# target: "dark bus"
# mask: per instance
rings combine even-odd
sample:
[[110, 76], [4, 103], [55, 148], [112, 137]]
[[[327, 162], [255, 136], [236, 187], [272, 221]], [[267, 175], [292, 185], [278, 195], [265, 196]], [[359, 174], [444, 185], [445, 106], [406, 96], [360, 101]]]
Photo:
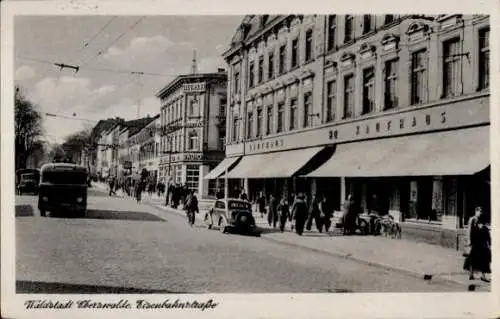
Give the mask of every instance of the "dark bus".
[[16, 194], [21, 195], [28, 193], [37, 194], [39, 186], [40, 178], [40, 173], [39, 169], [29, 168], [27, 169], [20, 169], [16, 171]]
[[46, 216], [47, 211], [51, 212], [51, 216], [58, 216], [83, 217], [87, 209], [87, 186], [88, 172], [86, 168], [80, 165], [65, 163], [53, 163], [43, 165], [40, 172], [40, 183], [39, 190], [38, 207], [41, 216]]

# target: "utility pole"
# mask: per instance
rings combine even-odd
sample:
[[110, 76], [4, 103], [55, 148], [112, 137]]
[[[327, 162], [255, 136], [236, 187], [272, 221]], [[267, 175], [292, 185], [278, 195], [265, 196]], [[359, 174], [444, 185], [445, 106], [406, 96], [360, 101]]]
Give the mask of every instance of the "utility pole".
[[135, 76], [135, 78], [137, 85], [137, 91], [138, 89], [137, 96], [137, 119], [141, 118], [140, 117], [140, 111], [142, 100], [143, 77], [144, 73], [145, 72], [131, 72], [131, 74]]

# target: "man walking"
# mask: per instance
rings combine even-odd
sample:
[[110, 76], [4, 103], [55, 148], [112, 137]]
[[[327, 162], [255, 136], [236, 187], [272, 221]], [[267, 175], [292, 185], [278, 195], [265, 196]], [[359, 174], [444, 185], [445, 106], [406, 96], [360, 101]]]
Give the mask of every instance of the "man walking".
[[276, 197], [272, 194], [270, 196], [268, 212], [268, 224], [274, 228], [276, 228], [276, 227], [278, 220], [278, 214], [277, 210], [278, 206], [278, 201]]
[[312, 226], [313, 219], [316, 225], [316, 227], [321, 234], [322, 230], [322, 220], [320, 217], [320, 211], [319, 206], [320, 196], [316, 194], [314, 195], [313, 195], [311, 203], [309, 209], [309, 214], [306, 227], [307, 230], [310, 231], [312, 227]]
[[290, 213], [288, 201], [287, 201], [285, 196], [283, 196], [278, 207], [279, 215], [279, 224], [280, 230], [283, 234], [285, 228], [287, 219], [291, 219], [291, 215]]
[[299, 193], [296, 197], [294, 203], [293, 202], [292, 213], [293, 218], [295, 221], [295, 230], [298, 235], [302, 235], [307, 217], [307, 205], [305, 201], [303, 193]]

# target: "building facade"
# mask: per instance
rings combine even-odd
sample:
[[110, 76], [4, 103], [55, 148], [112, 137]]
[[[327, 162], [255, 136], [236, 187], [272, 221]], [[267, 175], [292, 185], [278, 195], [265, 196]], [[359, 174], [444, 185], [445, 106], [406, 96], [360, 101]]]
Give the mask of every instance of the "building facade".
[[190, 189], [197, 192], [201, 197], [207, 197], [215, 194], [215, 182], [202, 178], [224, 158], [224, 152], [226, 133], [225, 119], [227, 100], [227, 75], [225, 70], [219, 69], [218, 73], [213, 73], [180, 75], [156, 94], [161, 101], [160, 124], [161, 128], [159, 173], [160, 179], [168, 182], [186, 185]]
[[139, 152], [139, 172], [146, 168], [152, 181], [156, 184], [158, 181], [159, 159], [159, 123], [159, 119], [160, 115], [158, 114], [157, 116], [153, 117], [149, 124], [148, 124], [137, 133], [137, 137], [140, 145]]
[[309, 199], [317, 192], [332, 199], [338, 211], [349, 193], [353, 194], [365, 209], [376, 208], [392, 214], [408, 228], [407, 234], [423, 229], [446, 245], [453, 245], [477, 205], [490, 211], [489, 153], [489, 17], [477, 15], [376, 15], [319, 15], [289, 16], [246, 16], [237, 30], [224, 57], [229, 66], [226, 158], [213, 178], [228, 170], [227, 178], [237, 182], [253, 199], [259, 191], [282, 196], [304, 191]]

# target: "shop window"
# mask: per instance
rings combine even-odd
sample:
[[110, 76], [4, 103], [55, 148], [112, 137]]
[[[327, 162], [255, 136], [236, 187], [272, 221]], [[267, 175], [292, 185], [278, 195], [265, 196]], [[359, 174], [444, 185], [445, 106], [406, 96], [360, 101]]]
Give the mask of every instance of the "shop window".
[[326, 118], [326, 122], [330, 122], [335, 120], [336, 99], [336, 82], [337, 81], [333, 80], [327, 83], [327, 99]]
[[292, 42], [292, 50], [291, 63], [291, 67], [293, 68], [297, 66], [298, 66], [299, 56], [298, 39], [294, 39]]
[[313, 108], [312, 101], [312, 92], [308, 92], [304, 94], [304, 107], [303, 112], [304, 110], [303, 117], [303, 127], [308, 127], [312, 126], [312, 122], [313, 118], [312, 113], [312, 106]]
[[251, 112], [248, 113], [247, 126], [247, 139], [249, 139], [253, 137], [253, 113]]
[[259, 107], [257, 110], [257, 124], [256, 133], [256, 137], [260, 137], [261, 136], [262, 124], [263, 116], [262, 112], [262, 108]]
[[197, 165], [186, 165], [186, 185], [189, 190], [193, 191], [198, 192], [199, 178], [199, 166]]
[[286, 56], [285, 58], [286, 50], [286, 46], [284, 45], [282, 45], [279, 50], [279, 74], [283, 74], [285, 72], [285, 68]]
[[313, 43], [313, 32], [312, 30], [308, 30], [306, 33], [305, 53], [305, 61], [308, 62], [312, 59]]
[[239, 122], [238, 124], [239, 119], [238, 118], [234, 118], [233, 120], [233, 124], [232, 141], [234, 142], [238, 140], [239, 126]]
[[327, 50], [329, 51], [333, 50], [335, 48], [336, 40], [336, 30], [337, 26], [336, 15], [329, 15], [328, 18], [328, 31]]
[[425, 49], [412, 53], [411, 70], [411, 104], [414, 105], [424, 103], [426, 100], [426, 93], [427, 69], [427, 65], [426, 61], [427, 57], [427, 52]]
[[344, 118], [349, 118], [354, 116], [354, 76], [355, 75], [351, 74], [350, 75], [346, 75], [344, 78], [344, 115], [343, 113]]
[[398, 73], [398, 60], [397, 59], [389, 61], [385, 62], [384, 82], [385, 86], [384, 91], [384, 109], [386, 110], [394, 108], [398, 106], [398, 95], [397, 91], [398, 87], [397, 85], [398, 81], [397, 71]]
[[444, 98], [456, 96], [460, 95], [461, 73], [461, 66], [462, 60], [460, 53], [460, 38], [454, 38], [443, 43], [443, 96]]
[[384, 18], [384, 24], [386, 24], [386, 25], [391, 23], [395, 21], [395, 16], [393, 15], [385, 15]]
[[260, 56], [258, 62], [258, 83], [261, 83], [263, 81], [264, 65], [264, 60], [263, 56]]
[[484, 29], [479, 32], [479, 89], [481, 90], [489, 88], [489, 79], [490, 57], [490, 53], [489, 40], [490, 32], [489, 27], [488, 29]]
[[284, 127], [284, 103], [282, 102], [281, 101], [278, 105], [278, 111], [277, 126], [276, 130], [278, 134], [279, 133], [282, 132]]
[[363, 34], [369, 33], [369, 32], [373, 31], [374, 28], [373, 23], [373, 19], [371, 15], [363, 15]]
[[274, 53], [272, 52], [270, 52], [268, 58], [268, 79], [272, 79], [274, 76]]
[[267, 114], [266, 131], [266, 135], [268, 135], [272, 133], [273, 117], [273, 108], [272, 106], [268, 106], [267, 109]]
[[234, 91], [237, 95], [240, 91], [240, 76], [239, 72], [235, 72], [234, 75], [234, 82], [233, 93]]
[[254, 63], [252, 62], [250, 62], [249, 69], [248, 79], [248, 83], [249, 87], [253, 87], [254, 85]]
[[375, 76], [374, 69], [373, 67], [363, 70], [363, 114], [365, 114], [373, 112], [375, 108]]
[[296, 100], [295, 98], [290, 100], [290, 130], [294, 130], [294, 129], [298, 128], [298, 123], [297, 104], [297, 98]]
[[344, 32], [345, 30], [344, 37], [344, 43], [347, 43], [353, 40], [354, 38], [354, 16], [352, 15], [346, 15], [345, 18], [345, 23]]

